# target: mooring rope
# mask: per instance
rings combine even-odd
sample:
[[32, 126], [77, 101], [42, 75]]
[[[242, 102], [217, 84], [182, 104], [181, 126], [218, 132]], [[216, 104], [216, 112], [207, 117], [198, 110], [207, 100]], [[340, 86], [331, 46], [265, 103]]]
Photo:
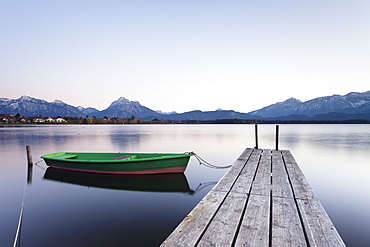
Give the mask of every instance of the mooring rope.
[[194, 152], [186, 152], [189, 154], [195, 155], [194, 156], [198, 161], [200, 165], [203, 165], [210, 168], [217, 169], [224, 169], [229, 168], [233, 165], [222, 166], [218, 166], [210, 163], [206, 161]]
[[193, 194], [194, 194], [207, 187], [210, 186], [217, 184], [217, 182], [207, 182], [203, 183], [199, 183], [198, 187], [194, 190]]
[[34, 164], [34, 165], [44, 170], [46, 170], [46, 168], [44, 167], [39, 166], [38, 163], [42, 162], [45, 160], [41, 160], [37, 162]]

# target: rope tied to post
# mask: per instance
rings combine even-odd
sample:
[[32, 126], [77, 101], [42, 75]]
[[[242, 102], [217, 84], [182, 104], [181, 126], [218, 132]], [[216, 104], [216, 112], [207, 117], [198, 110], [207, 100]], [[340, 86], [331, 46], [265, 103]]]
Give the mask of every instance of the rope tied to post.
[[221, 166], [215, 165], [210, 163], [206, 161], [194, 152], [187, 152], [185, 153], [191, 154], [198, 160], [199, 164], [199, 165], [203, 165], [210, 168], [217, 169], [226, 169], [231, 167], [233, 165]]

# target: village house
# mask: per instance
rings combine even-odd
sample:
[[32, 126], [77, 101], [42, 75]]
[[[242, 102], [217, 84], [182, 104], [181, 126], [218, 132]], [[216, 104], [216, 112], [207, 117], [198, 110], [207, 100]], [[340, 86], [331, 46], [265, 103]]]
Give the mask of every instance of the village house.
[[56, 124], [57, 123], [67, 123], [67, 121], [63, 118], [59, 118], [61, 117], [55, 119]]
[[47, 117], [38, 116], [36, 117], [31, 117], [33, 124], [34, 123], [67, 123], [67, 122], [64, 118], [60, 117], [49, 117], [51, 116]]
[[0, 120], [3, 122], [8, 122], [12, 119], [14, 119], [14, 116], [11, 114], [0, 114]]
[[0, 122], [5, 123], [58, 123], [58, 124], [62, 123], [66, 123], [68, 122], [65, 118], [61, 117], [50, 117], [52, 116], [44, 117], [41, 116], [31, 117], [20, 116], [18, 117], [11, 114], [0, 114]]

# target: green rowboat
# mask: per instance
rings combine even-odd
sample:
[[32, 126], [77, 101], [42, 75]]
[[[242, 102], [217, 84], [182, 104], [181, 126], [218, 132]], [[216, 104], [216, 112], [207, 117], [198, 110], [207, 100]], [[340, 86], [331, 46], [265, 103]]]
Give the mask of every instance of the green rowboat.
[[41, 156], [48, 166], [59, 169], [94, 173], [111, 174], [149, 174], [172, 173], [183, 173], [187, 166], [189, 159], [194, 154], [190, 153], [177, 154], [171, 153], [85, 153], [63, 152], [56, 153], [52, 153]]

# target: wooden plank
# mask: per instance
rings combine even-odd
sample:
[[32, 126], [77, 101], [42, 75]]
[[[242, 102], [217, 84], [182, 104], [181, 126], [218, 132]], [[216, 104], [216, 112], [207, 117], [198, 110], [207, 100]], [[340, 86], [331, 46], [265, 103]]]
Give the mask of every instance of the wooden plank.
[[292, 187], [291, 187], [285, 167], [281, 151], [272, 150], [272, 196], [293, 198], [293, 194]]
[[109, 160], [123, 160], [131, 158], [133, 156], [121, 156], [117, 157]]
[[289, 150], [282, 150], [284, 160], [289, 176], [292, 187], [294, 192], [295, 198], [304, 199], [318, 199], [317, 195], [315, 193], [311, 187], [308, 183], [304, 175]]
[[214, 216], [228, 192], [240, 173], [253, 150], [252, 148], [246, 148], [243, 152], [233, 164], [229, 170], [217, 184], [187, 216], [180, 224], [162, 244], [161, 246], [194, 246], [198, 241], [205, 230], [209, 222]]
[[323, 207], [319, 201], [315, 199], [310, 199], [304, 200], [298, 199], [297, 202], [301, 215], [304, 227], [306, 231], [308, 240], [311, 247], [315, 246], [322, 247], [345, 246], [345, 245], [339, 234], [330, 219]]
[[226, 192], [214, 191], [210, 191], [201, 201], [186, 217], [167, 239], [163, 242], [161, 246], [194, 246], [198, 240], [205, 230], [210, 220], [213, 218], [219, 207], [219, 206], [226, 196]]
[[213, 190], [218, 191], [229, 191], [238, 177], [241, 171], [244, 167], [251, 154], [254, 150], [250, 148], [247, 148], [239, 157], [233, 164], [232, 166], [214, 187]]
[[249, 198], [246, 210], [236, 239], [235, 246], [269, 246], [269, 235], [270, 201], [270, 197], [266, 196], [254, 195], [251, 194]]
[[252, 187], [251, 194], [259, 195], [270, 196], [271, 176], [271, 150], [263, 150], [262, 155], [260, 160], [255, 178], [253, 182]]
[[311, 187], [291, 154], [289, 150], [283, 150], [282, 152], [289, 176], [294, 192], [296, 200], [301, 217], [303, 226], [305, 229], [306, 235], [309, 242], [310, 246], [346, 246], [334, 226], [320, 202], [316, 194]]
[[298, 246], [303, 247], [307, 246], [307, 244], [302, 226], [295, 201], [291, 198], [277, 197], [273, 197], [272, 222], [272, 246], [280, 247], [283, 246]]
[[220, 209], [205, 232], [197, 246], [231, 246], [236, 233], [238, 228], [239, 223], [243, 215], [242, 215], [248, 196], [247, 194], [233, 193], [231, 192], [227, 197]]
[[236, 181], [234, 185], [231, 189], [231, 192], [240, 193], [250, 193], [251, 186], [257, 169], [260, 158], [260, 157], [262, 150], [259, 150], [255, 149], [251, 155]]
[[189, 214], [184, 220], [165, 241], [161, 246], [311, 246], [345, 246], [342, 240], [306, 179], [289, 151], [246, 149], [235, 162], [233, 166], [217, 184]]

